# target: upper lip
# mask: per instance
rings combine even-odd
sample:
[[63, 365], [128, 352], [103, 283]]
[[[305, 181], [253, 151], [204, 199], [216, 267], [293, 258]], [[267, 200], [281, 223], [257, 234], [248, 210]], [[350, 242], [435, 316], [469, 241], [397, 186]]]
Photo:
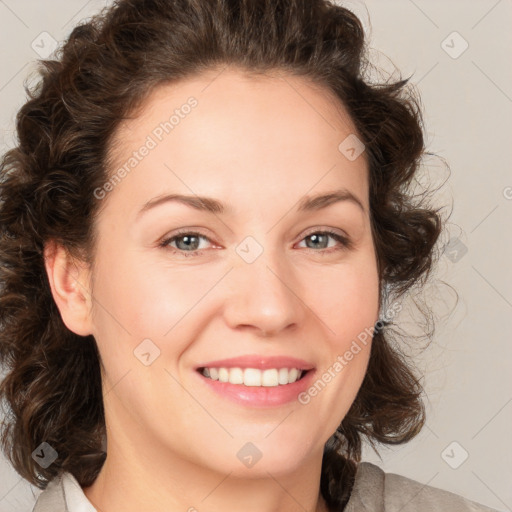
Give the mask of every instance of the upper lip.
[[304, 360], [287, 356], [274, 356], [252, 355], [247, 355], [238, 357], [207, 362], [196, 366], [196, 369], [208, 367], [209, 368], [232, 368], [234, 367], [264, 369], [279, 368], [296, 368], [300, 370], [309, 370], [314, 368], [313, 365]]

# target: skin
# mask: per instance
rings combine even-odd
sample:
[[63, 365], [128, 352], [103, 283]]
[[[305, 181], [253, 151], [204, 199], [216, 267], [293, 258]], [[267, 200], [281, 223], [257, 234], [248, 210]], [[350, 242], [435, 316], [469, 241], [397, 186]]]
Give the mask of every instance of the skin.
[[[296, 401], [279, 407], [253, 408], [236, 404], [210, 391], [197, 377], [194, 368], [198, 363], [248, 354], [289, 355], [305, 359], [315, 366], [318, 378], [347, 350], [357, 335], [375, 324], [379, 314], [377, 265], [369, 218], [368, 171], [365, 154], [351, 162], [337, 148], [356, 129], [346, 111], [326, 90], [301, 78], [275, 72], [261, 77], [250, 76], [240, 70], [228, 67], [156, 89], [144, 104], [142, 110], [121, 124], [111, 147], [112, 172], [122, 165], [162, 121], [194, 95], [199, 104], [104, 198], [96, 224], [98, 241], [92, 269], [49, 242], [45, 260], [52, 291], [66, 327], [80, 335], [94, 334], [101, 356], [108, 445], [106, 462], [93, 485], [83, 490], [98, 511], [237, 511], [257, 512], [327, 511], [319, 489], [323, 447], [347, 413], [362, 382], [367, 367], [371, 344], [367, 344], [321, 392], [304, 405]], [[214, 197], [233, 209], [233, 215], [199, 212], [180, 203], [165, 203], [136, 218], [144, 203], [168, 192]], [[319, 211], [297, 213], [297, 204], [304, 196], [346, 188], [362, 201], [364, 211], [351, 201], [341, 201]], [[157, 243], [181, 227], [200, 232], [198, 256], [187, 257], [182, 237], [165, 248]], [[253, 237], [264, 251], [252, 264], [247, 263], [235, 250], [247, 235]], [[133, 354], [136, 347], [147, 337], [160, 349], [160, 355], [147, 367]], [[240, 462], [236, 453], [249, 441], [263, 453], [261, 459], [250, 469]], [[349, 250], [333, 238], [315, 242], [309, 236], [329, 227], [354, 242]]]

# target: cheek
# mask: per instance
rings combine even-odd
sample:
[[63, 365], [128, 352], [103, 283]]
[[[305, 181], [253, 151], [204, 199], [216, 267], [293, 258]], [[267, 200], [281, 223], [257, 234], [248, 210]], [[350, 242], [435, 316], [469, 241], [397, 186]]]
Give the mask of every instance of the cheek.
[[[103, 259], [102, 264], [97, 270], [96, 277], [95, 297], [100, 305], [99, 319], [108, 324], [117, 323], [117, 329], [128, 331], [133, 338], [157, 336], [161, 337], [175, 325], [187, 310], [191, 309], [205, 291], [206, 285], [202, 285], [190, 275], [192, 271], [171, 269], [156, 265], [147, 264], [143, 258], [135, 253], [118, 258], [114, 258], [114, 253], [110, 251], [110, 256]], [[105, 326], [96, 324], [98, 328]]]
[[324, 396], [317, 405], [327, 417], [331, 410], [332, 416], [330, 428], [335, 429], [347, 412], [356, 396], [365, 375], [370, 354], [375, 322], [378, 318], [379, 308], [378, 292], [379, 286], [376, 264], [370, 253], [366, 257], [358, 259], [357, 263], [340, 266], [336, 273], [331, 270], [328, 283], [323, 281], [322, 285], [311, 299], [311, 304], [318, 304], [314, 309], [322, 321], [326, 340], [325, 355], [322, 359], [318, 385], [312, 392]]
[[316, 285], [312, 286], [310, 281], [303, 289], [308, 303], [317, 316], [322, 320], [327, 334], [340, 349], [350, 340], [366, 329], [373, 327], [378, 318], [379, 310], [379, 286], [377, 270], [373, 261], [369, 258], [364, 264], [352, 265], [348, 264], [341, 266], [335, 271], [331, 269], [326, 273], [323, 279], [315, 279]]

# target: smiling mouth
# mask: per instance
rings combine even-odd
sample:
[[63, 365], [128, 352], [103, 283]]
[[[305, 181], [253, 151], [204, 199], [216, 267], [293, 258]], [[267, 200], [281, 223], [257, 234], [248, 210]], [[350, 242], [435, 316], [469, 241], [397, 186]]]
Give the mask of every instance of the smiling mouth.
[[241, 367], [227, 368], [223, 367], [217, 368], [213, 368], [201, 367], [196, 370], [205, 378], [235, 385], [251, 387], [275, 387], [288, 385], [303, 379], [310, 370], [300, 370], [296, 368], [274, 368], [261, 370], [256, 368], [239, 368]]

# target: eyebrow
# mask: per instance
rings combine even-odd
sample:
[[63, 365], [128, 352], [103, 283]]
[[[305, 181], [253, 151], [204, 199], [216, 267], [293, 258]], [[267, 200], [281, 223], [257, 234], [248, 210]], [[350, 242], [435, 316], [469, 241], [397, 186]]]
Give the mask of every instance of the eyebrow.
[[[188, 206], [200, 211], [216, 214], [233, 214], [232, 209], [220, 201], [216, 199], [209, 197], [193, 195], [173, 194], [168, 194], [151, 199], [137, 212], [137, 219], [146, 212], [162, 204], [170, 202], [177, 202]], [[338, 202], [347, 201], [357, 205], [363, 212], [367, 212], [361, 200], [346, 188], [329, 192], [303, 197], [299, 202], [297, 209], [298, 212], [318, 211]]]

